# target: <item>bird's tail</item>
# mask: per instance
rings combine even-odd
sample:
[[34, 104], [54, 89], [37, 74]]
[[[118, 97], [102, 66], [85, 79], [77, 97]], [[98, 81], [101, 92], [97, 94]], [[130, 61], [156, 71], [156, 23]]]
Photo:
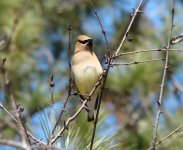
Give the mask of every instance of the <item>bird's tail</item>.
[[96, 97], [98, 96], [93, 95], [92, 99], [87, 102], [88, 112], [87, 110], [88, 116], [88, 122], [94, 121], [94, 113], [96, 102]]
[[89, 110], [88, 113], [88, 122], [90, 122], [94, 121], [94, 110]]
[[87, 109], [88, 115], [88, 122], [90, 122], [94, 121], [95, 117], [94, 116], [94, 110], [97, 110], [98, 105], [99, 101], [99, 95], [94, 94], [91, 100], [90, 99], [87, 103], [88, 111]]

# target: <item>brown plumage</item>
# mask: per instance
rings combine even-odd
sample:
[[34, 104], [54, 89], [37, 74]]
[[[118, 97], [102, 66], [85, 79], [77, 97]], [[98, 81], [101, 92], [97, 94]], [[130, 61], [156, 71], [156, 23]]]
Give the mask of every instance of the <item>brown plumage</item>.
[[[87, 98], [87, 96], [91, 91], [98, 80], [100, 75], [102, 74], [102, 68], [100, 63], [98, 59], [93, 51], [93, 39], [85, 35], [81, 35], [79, 36], [78, 36], [72, 61], [73, 61], [72, 69], [77, 87], [83, 98]], [[91, 98], [88, 102], [87, 105], [89, 109], [88, 112], [88, 121], [93, 121], [94, 119], [94, 110], [97, 97], [99, 93], [99, 86], [98, 88], [94, 93]]]

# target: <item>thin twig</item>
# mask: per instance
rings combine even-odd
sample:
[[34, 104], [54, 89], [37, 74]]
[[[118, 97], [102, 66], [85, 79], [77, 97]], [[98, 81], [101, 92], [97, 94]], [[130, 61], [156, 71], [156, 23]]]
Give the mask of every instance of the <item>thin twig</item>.
[[1, 102], [0, 104], [0, 108], [2, 108], [8, 115], [8, 117], [9, 115], [11, 119], [18, 125], [18, 122], [14, 117], [2, 104]]
[[70, 123], [71, 122], [76, 118], [83, 109], [84, 108], [86, 108], [86, 104], [91, 98], [91, 97], [96, 90], [99, 86], [100, 84], [101, 86], [101, 83], [106, 73], [106, 72], [105, 68], [102, 74], [101, 74], [98, 80], [91, 91], [88, 95], [87, 99], [84, 100], [82, 105], [74, 115], [67, 119], [69, 120], [65, 121], [64, 125], [54, 138], [51, 140], [51, 144], [55, 143], [58, 138], [60, 138], [65, 130], [69, 128], [68, 127]]
[[[16, 132], [20, 135], [20, 132], [17, 126], [18, 125], [13, 124], [15, 123], [11, 121], [13, 120], [8, 119], [10, 118], [4, 117], [2, 118], [0, 118], [0, 120], [1, 124], [5, 127], [9, 127], [10, 128]], [[1, 127], [0, 131], [2, 129]]]
[[50, 78], [50, 82], [51, 94], [51, 106], [53, 106], [54, 102], [54, 85], [55, 87], [54, 78], [52, 74]]
[[141, 61], [137, 61], [126, 63], [113, 63], [110, 65], [115, 66], [127, 65], [131, 65], [136, 64], [134, 65], [139, 64], [150, 62], [154, 62], [163, 61], [165, 60], [165, 58], [161, 58], [159, 59], [153, 59]]
[[[141, 53], [154, 52], [158, 52], [162, 51], [166, 52], [167, 49], [165, 48], [162, 48], [158, 49], [153, 49], [147, 50], [133, 51], [121, 53], [117, 55], [113, 56], [113, 58], [114, 58], [126, 55], [135, 54]], [[183, 50], [179, 49], [169, 49], [169, 51], [174, 51], [183, 52]]]
[[63, 132], [67, 129], [68, 129], [68, 127], [70, 123], [71, 122], [78, 116], [80, 112], [84, 109], [87, 102], [87, 100], [85, 100], [82, 105], [75, 114], [68, 119], [64, 124], [64, 125], [55, 137], [52, 139], [51, 144], [55, 143], [56, 140], [61, 137]]
[[[18, 127], [19, 125], [19, 123], [13, 115], [1, 104], [0, 103], [0, 108], [2, 108], [8, 115], [16, 124]], [[28, 136], [35, 142], [42, 145], [46, 145], [46, 143], [44, 143], [37, 139], [28, 131], [26, 131]], [[16, 130], [14, 126], [13, 125], [13, 128], [11, 124], [7, 122], [8, 123], [8, 127], [9, 126], [13, 129], [15, 129], [19, 134], [21, 134], [21, 130], [19, 131], [20, 130], [17, 131], [17, 128]], [[26, 130], [22, 127], [21, 126], [22, 130]]]
[[[19, 129], [18, 133], [21, 135], [22, 141], [23, 142], [20, 142], [22, 147], [20, 147], [18, 148], [23, 148], [23, 146], [24, 146], [26, 150], [32, 149], [31, 146], [32, 145], [29, 137], [33, 137], [31, 133], [28, 132], [23, 121], [21, 117], [21, 112], [23, 109], [19, 107], [20, 106], [16, 104], [15, 98], [13, 92], [11, 83], [8, 77], [8, 73], [7, 73], [5, 68], [4, 67], [4, 62], [6, 61], [2, 60], [5, 61], [1, 64], [0, 69], [4, 79], [4, 83], [5, 91], [10, 100], [12, 107], [15, 113], [15, 118], [3, 105], [3, 108], [1, 104], [1, 106], [3, 109], [10, 117], [16, 124], [17, 126], [18, 124]], [[22, 0], [21, 5], [18, 9], [17, 14], [16, 12], [15, 18], [13, 24], [11, 36], [8, 41], [6, 46], [11, 46], [11, 43], [14, 41], [14, 35], [15, 31], [20, 19], [24, 13], [23, 13], [25, 9], [30, 1], [31, 0]], [[8, 143], [8, 145], [14, 144], [14, 142], [10, 140], [8, 140], [4, 143]], [[6, 140], [2, 139], [4, 140], [1, 140], [1, 144], [2, 143]], [[39, 141], [35, 138], [34, 139], [35, 141]], [[17, 144], [18, 146], [18, 142], [16, 142]], [[16, 143], [14, 146], [16, 147]], [[13, 47], [10, 47], [10, 48], [11, 49]]]
[[[3, 145], [11, 146], [15, 148], [26, 150], [27, 150], [27, 147], [24, 143], [8, 139], [0, 139], [0, 144]], [[45, 149], [46, 150], [54, 150], [52, 149], [57, 150], [62, 150], [62, 149], [54, 147], [53, 147], [46, 145], [40, 145], [36, 146], [33, 146], [34, 149], [39, 150]], [[37, 144], [36, 142], [35, 144]]]
[[133, 10], [135, 11], [134, 12], [131, 20], [126, 30], [125, 34], [122, 39], [120, 44], [115, 53], [116, 56], [119, 52], [124, 43], [124, 42], [126, 39], [126, 38], [128, 35], [132, 25], [138, 13], [141, 13], [143, 11], [140, 11], [140, 8], [142, 4], [144, 1], [145, 0], [141, 0], [137, 8]]
[[27, 7], [30, 0], [22, 0], [21, 4], [19, 8], [16, 13], [15, 17], [12, 31], [14, 32], [18, 23], [19, 23], [20, 19], [23, 15], [25, 13], [23, 13], [26, 7]]
[[26, 145], [25, 145], [21, 142], [16, 141], [8, 139], [0, 139], [0, 144], [3, 145], [11, 146], [15, 148], [22, 149], [26, 150]]
[[[98, 101], [99, 101], [98, 104], [97, 111], [95, 119], [94, 124], [92, 135], [90, 147], [90, 150], [92, 150], [93, 145], [94, 141], [95, 134], [96, 130], [96, 126], [97, 126], [98, 119], [100, 108], [102, 98], [103, 94], [103, 90], [105, 86], [105, 84], [107, 77], [110, 66], [109, 64], [106, 69], [103, 71], [105, 71], [103, 75], [105, 76], [103, 76], [104, 78], [103, 85], [101, 86], [101, 90]], [[96, 18], [97, 19], [101, 29], [104, 36], [104, 37], [106, 44], [107, 52], [106, 59], [107, 57], [111, 58], [111, 53], [109, 45], [106, 34], [106, 31], [105, 31], [103, 26], [99, 18], [96, 10], [92, 1], [93, 0], [89, 0], [90, 4], [92, 7], [95, 14]], [[108, 63], [110, 62], [109, 60]]]
[[90, 2], [90, 6], [91, 5], [97, 19], [101, 29], [104, 36], [105, 41], [108, 54], [109, 57], [111, 53], [109, 45], [106, 34], [106, 31], [105, 31], [103, 26], [100, 20], [97, 12], [95, 8], [92, 0], [87, 0]]
[[40, 140], [39, 140], [35, 137], [28, 131], [27, 132], [27, 133], [29, 136], [36, 144], [41, 145], [46, 145], [46, 143], [45, 143]]
[[[107, 78], [108, 73], [110, 68], [110, 64], [111, 62], [107, 62], [109, 63], [106, 69], [104, 70], [106, 70], [104, 75], [104, 79], [102, 80], [104, 80], [102, 86], [101, 87], [101, 91], [99, 96], [99, 100], [97, 109], [96, 118], [95, 118], [93, 130], [92, 135], [90, 147], [90, 150], [94, 149], [93, 148], [94, 141], [96, 130], [97, 125], [98, 121], [100, 108], [103, 94], [105, 86], [105, 85]], [[110, 60], [112, 61], [112, 59]]]
[[[90, 149], [91, 150], [93, 149], [93, 145], [96, 131], [96, 128], [98, 120], [99, 113], [100, 109], [101, 101], [103, 94], [103, 90], [105, 86], [105, 84], [108, 74], [109, 71], [112, 66], [112, 65], [114, 58], [110, 55], [108, 55], [107, 62], [108, 65], [107, 66], [104, 70], [105, 71], [104, 78], [104, 82], [102, 86], [101, 93], [98, 105], [96, 117], [94, 124], [94, 128], [93, 129], [91, 142]], [[141, 1], [138, 6], [134, 13], [132, 18], [129, 24], [125, 34], [123, 37], [121, 42], [120, 45], [115, 53], [114, 55], [113, 53], [113, 56], [117, 55], [123, 44], [132, 25], [134, 21], [137, 14], [137, 13], [142, 12], [139, 9], [141, 6], [144, 0], [141, 0]], [[102, 32], [103, 30], [103, 29], [100, 19], [99, 20], [98, 16], [96, 16], [98, 21], [99, 21], [99, 23], [101, 26]], [[92, 5], [91, 1], [90, 2]], [[92, 6], [93, 8], [93, 5]], [[110, 54], [110, 51], [109, 52]]]
[[17, 110], [18, 106], [16, 103], [12, 89], [10, 81], [8, 78], [8, 75], [4, 66], [5, 64], [4, 65], [5, 61], [5, 58], [2, 62], [1, 67], [0, 65], [2, 76], [3, 74], [4, 85], [6, 94], [10, 100], [12, 107], [12, 108], [15, 112], [15, 118], [5, 109], [4, 109], [8, 114], [14, 121], [17, 120], [17, 122], [16, 122], [18, 125], [20, 130], [21, 136], [22, 139], [25, 144], [26, 142], [26, 141], [30, 144], [28, 145], [27, 143], [27, 148], [30, 149], [32, 148], [28, 147], [31, 146], [31, 142], [30, 141], [29, 136], [28, 136], [26, 131], [27, 131], [22, 121], [20, 113], [18, 109]]
[[[17, 105], [15, 101], [14, 95], [11, 86], [11, 84], [8, 78], [8, 75], [5, 68], [4, 67], [4, 62], [3, 62], [0, 67], [1, 67], [1, 72], [3, 76], [4, 82], [5, 91], [7, 95], [10, 100], [12, 105], [12, 109], [15, 111], [15, 115], [17, 119], [17, 121], [20, 131], [21, 137], [23, 141], [23, 143], [27, 145], [27, 149], [32, 149], [31, 147], [31, 143], [29, 138], [26, 132], [25, 126], [24, 125], [21, 119], [21, 116], [19, 110], [17, 109]], [[13, 24], [11, 36], [6, 46], [11, 46], [11, 44], [14, 39], [14, 34], [18, 23], [20, 19], [23, 14], [23, 12], [28, 4], [29, 0], [22, 0], [21, 5], [18, 10], [15, 16], [15, 18]], [[6, 112], [7, 114], [8, 112], [8, 111], [4, 109]], [[26, 140], [29, 143], [28, 145], [26, 142]], [[13, 119], [12, 115], [11, 118]], [[11, 115], [9, 114], [8, 114], [9, 116]], [[11, 50], [11, 47], [10, 48]]]
[[[52, 139], [50, 143], [51, 144], [55, 143], [57, 139], [61, 137], [63, 132], [67, 129], [68, 129], [68, 127], [70, 123], [71, 122], [76, 118], [83, 109], [83, 108], [87, 107], [84, 104], [88, 102], [87, 101], [91, 98], [92, 95], [100, 84], [101, 84], [101, 81], [107, 77], [109, 69], [110, 69], [112, 61], [113, 61], [113, 58], [111, 57], [109, 57], [108, 66], [104, 69], [103, 73], [100, 77], [98, 81], [96, 83], [88, 96], [88, 98], [84, 101], [82, 106], [79, 109], [72, 117], [68, 118], [67, 122], [66, 120], [64, 124], [64, 125], [55, 137], [53, 138]], [[132, 16], [133, 20], [132, 18], [133, 21], [131, 21], [129, 26], [131, 27], [131, 26], [134, 20], [134, 19]], [[140, 6], [137, 7], [139, 8], [141, 6], [143, 0], [142, 0], [140, 4]], [[93, 134], [94, 136], [91, 137], [95, 137], [95, 130], [92, 131], [94, 131]], [[136, 16], [137, 12], [133, 15]], [[124, 35], [125, 38], [123, 39], [126, 39], [126, 35]], [[140, 12], [139, 9], [138, 12]], [[106, 84], [102, 85], [105, 86], [105, 85]], [[91, 139], [94, 140], [94, 138]], [[128, 30], [130, 29], [129, 27]], [[99, 113], [99, 110], [98, 111]], [[96, 127], [96, 124], [95, 125]]]
[[68, 28], [69, 34], [69, 42], [68, 51], [67, 55], [68, 59], [69, 75], [69, 83], [68, 94], [66, 99], [64, 103], [60, 113], [59, 112], [59, 116], [52, 130], [52, 132], [48, 143], [51, 144], [51, 141], [52, 139], [57, 126], [64, 111], [65, 111], [66, 105], [68, 101], [70, 96], [71, 96], [72, 84], [72, 79], [71, 64], [71, 26], [70, 24]]
[[13, 24], [10, 38], [9, 38], [6, 46], [10, 46], [10, 50], [14, 50], [14, 45], [11, 44], [14, 43], [15, 43], [15, 32], [17, 28], [17, 24], [18, 25], [20, 20], [23, 15], [26, 8], [31, 0], [22, 0], [20, 6], [17, 11], [15, 15], [15, 17], [13, 21]]
[[160, 115], [162, 112], [161, 108], [162, 106], [162, 100], [164, 87], [165, 83], [166, 75], [168, 67], [169, 52], [171, 41], [172, 33], [174, 25], [173, 23], [174, 19], [174, 13], [175, 9], [173, 5], [171, 12], [171, 23], [169, 37], [167, 43], [167, 47], [165, 59], [164, 69], [162, 79], [160, 91], [159, 98], [157, 101], [158, 107], [158, 109], [155, 122], [154, 129], [154, 133], [152, 145], [152, 149], [155, 150], [156, 150], [157, 133], [159, 123]]
[[174, 78], [172, 78], [173, 86], [176, 88], [174, 89], [181, 91], [179, 92], [183, 92], [183, 85], [182, 85]]
[[[155, 145], [157, 146], [158, 145], [162, 143], [162, 142], [170, 137], [181, 129], [183, 128], [183, 125], [181, 125], [181, 126], [177, 128], [168, 134], [157, 142], [156, 143]], [[147, 149], [148, 150], [152, 150], [153, 148], [153, 146]]]

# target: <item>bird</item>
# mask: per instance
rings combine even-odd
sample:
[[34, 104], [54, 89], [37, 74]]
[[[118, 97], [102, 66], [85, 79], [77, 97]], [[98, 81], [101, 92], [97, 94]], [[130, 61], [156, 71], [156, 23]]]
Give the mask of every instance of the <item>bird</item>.
[[[79, 35], [76, 42], [75, 47], [74, 53], [72, 59], [72, 70], [75, 82], [79, 92], [82, 99], [87, 99], [88, 94], [91, 92], [103, 71], [102, 67], [97, 57], [94, 52], [93, 47], [93, 39], [86, 35]], [[94, 110], [98, 109], [97, 108], [98, 100], [100, 92], [100, 87], [99, 85], [86, 104], [87, 108], [88, 118], [88, 122], [94, 121]]]

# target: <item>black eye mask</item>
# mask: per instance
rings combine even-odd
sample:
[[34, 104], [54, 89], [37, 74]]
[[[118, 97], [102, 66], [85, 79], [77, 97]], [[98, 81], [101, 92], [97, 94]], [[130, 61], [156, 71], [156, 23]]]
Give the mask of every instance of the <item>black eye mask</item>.
[[79, 40], [77, 41], [80, 42], [82, 44], [86, 44], [90, 42], [91, 40], [92, 42], [92, 39], [88, 39], [83, 41]]

